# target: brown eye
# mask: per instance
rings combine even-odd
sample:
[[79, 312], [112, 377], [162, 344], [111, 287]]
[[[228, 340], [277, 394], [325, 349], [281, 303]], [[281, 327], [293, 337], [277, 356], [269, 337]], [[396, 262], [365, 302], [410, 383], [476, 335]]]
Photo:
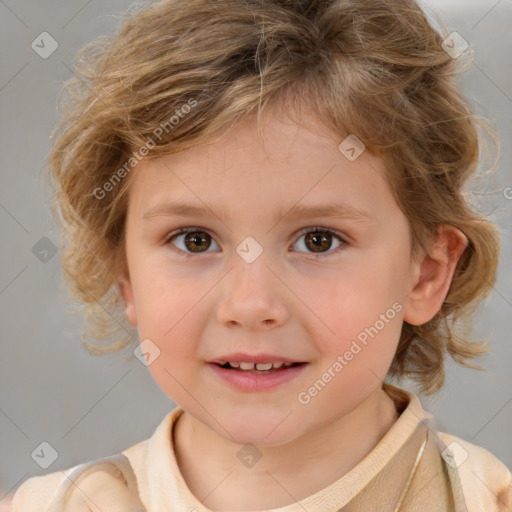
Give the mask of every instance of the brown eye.
[[306, 235], [305, 242], [306, 246], [314, 252], [322, 252], [323, 249], [328, 250], [332, 244], [331, 235], [327, 233], [321, 233], [309, 233]]
[[208, 233], [203, 230], [198, 229], [182, 228], [178, 232], [171, 235], [166, 239], [165, 244], [171, 243], [174, 245], [188, 256], [201, 253], [210, 252], [206, 250], [211, 246], [213, 239]]
[[198, 231], [196, 232], [190, 232], [186, 234], [184, 239], [184, 243], [187, 248], [188, 249], [193, 252], [201, 252], [206, 249], [207, 249], [211, 242], [211, 238], [208, 234], [202, 235], [203, 232]]
[[[338, 234], [330, 230], [319, 228], [314, 228], [302, 234], [297, 243], [298, 245], [302, 245], [306, 248], [306, 252], [308, 252], [319, 255], [327, 254], [328, 256], [336, 251], [331, 249], [334, 241], [338, 240], [338, 245], [335, 249], [346, 243]], [[301, 242], [302, 238], [305, 241]]]

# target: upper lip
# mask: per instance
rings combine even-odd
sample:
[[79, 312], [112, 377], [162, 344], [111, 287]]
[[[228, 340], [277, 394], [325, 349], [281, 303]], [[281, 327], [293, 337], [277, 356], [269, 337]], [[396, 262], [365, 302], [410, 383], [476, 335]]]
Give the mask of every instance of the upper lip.
[[293, 363], [297, 363], [304, 362], [299, 360], [273, 354], [262, 353], [258, 354], [236, 353], [231, 353], [208, 361], [209, 363], [213, 363], [218, 364], [226, 362], [253, 362], [254, 364], [263, 363], [276, 362]]

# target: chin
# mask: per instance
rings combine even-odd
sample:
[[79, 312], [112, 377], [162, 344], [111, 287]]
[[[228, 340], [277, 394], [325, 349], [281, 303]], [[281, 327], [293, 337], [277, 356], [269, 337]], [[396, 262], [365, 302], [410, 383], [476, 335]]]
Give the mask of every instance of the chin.
[[227, 419], [223, 423], [226, 429], [232, 436], [227, 438], [224, 430], [216, 428], [217, 432], [231, 442], [243, 445], [250, 443], [260, 447], [266, 447], [283, 445], [292, 442], [303, 434], [302, 429], [300, 432], [294, 428], [294, 426], [283, 420], [282, 414], [277, 420], [274, 416], [265, 418], [255, 416], [247, 418]]
[[242, 433], [233, 434], [233, 437], [228, 439], [230, 441], [241, 445], [252, 444], [261, 448], [285, 445], [293, 441], [298, 437], [287, 433], [282, 433], [278, 435], [271, 434], [267, 436], [267, 435], [261, 432], [240, 432]]

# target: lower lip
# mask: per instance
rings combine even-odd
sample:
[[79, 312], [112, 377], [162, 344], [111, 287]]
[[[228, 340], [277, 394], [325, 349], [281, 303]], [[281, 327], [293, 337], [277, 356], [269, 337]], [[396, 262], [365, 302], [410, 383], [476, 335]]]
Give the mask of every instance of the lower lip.
[[297, 366], [287, 368], [266, 373], [252, 373], [248, 371], [242, 371], [223, 368], [215, 363], [208, 363], [208, 366], [221, 378], [237, 390], [255, 392], [273, 389], [299, 376], [305, 369], [308, 363], [301, 364]]

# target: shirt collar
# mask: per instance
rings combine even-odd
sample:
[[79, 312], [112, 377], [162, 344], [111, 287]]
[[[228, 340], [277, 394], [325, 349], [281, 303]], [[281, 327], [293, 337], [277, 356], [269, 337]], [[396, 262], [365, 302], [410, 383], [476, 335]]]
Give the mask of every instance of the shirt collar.
[[[432, 415], [424, 411], [417, 396], [405, 390], [386, 383], [383, 388], [393, 399], [400, 415], [398, 419], [367, 456], [342, 477], [318, 492], [294, 504], [274, 509], [267, 512], [294, 512], [298, 510], [325, 512], [329, 510], [338, 510], [352, 500], [386, 465], [407, 442], [422, 422], [432, 420]], [[148, 441], [147, 466], [147, 479], [150, 483], [145, 501], [151, 512], [174, 512], [175, 510], [201, 512], [211, 512], [191, 492], [181, 474], [176, 459], [173, 442], [172, 429], [184, 410], [178, 406], [167, 414]]]

